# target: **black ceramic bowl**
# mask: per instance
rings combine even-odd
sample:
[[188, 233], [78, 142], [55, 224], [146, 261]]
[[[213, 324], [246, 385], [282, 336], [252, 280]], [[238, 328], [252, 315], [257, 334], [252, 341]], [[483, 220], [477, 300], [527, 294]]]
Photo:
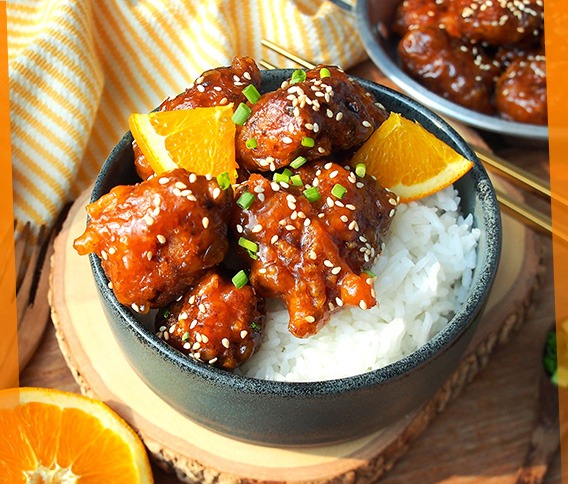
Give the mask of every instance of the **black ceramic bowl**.
[[[406, 96], [368, 81], [359, 79], [360, 83], [388, 109], [415, 120], [470, 159], [475, 160], [474, 168], [455, 185], [461, 195], [463, 212], [473, 214], [475, 226], [481, 231], [476, 267], [471, 288], [464, 304], [445, 329], [414, 353], [382, 369], [352, 377], [312, 383], [291, 383], [264, 381], [236, 375], [189, 359], [155, 336], [130, 309], [119, 304], [107, 284], [107, 279], [96, 256], [91, 255], [91, 265], [99, 292], [114, 334], [129, 362], [146, 384], [171, 406], [203, 426], [235, 438], [269, 445], [296, 446], [328, 444], [363, 436], [394, 422], [426, 401], [454, 370], [473, 334], [496, 273], [500, 254], [501, 240], [500, 216], [493, 188], [482, 166], [463, 139], [439, 117]], [[131, 184], [138, 181], [133, 165], [132, 136], [128, 132], [109, 155], [97, 179], [92, 195], [94, 201], [118, 184]], [[275, 70], [262, 72], [263, 90], [274, 90], [291, 74], [292, 70]]]
[[538, 143], [546, 143], [548, 139], [548, 126], [535, 125], [507, 120], [500, 117], [480, 113], [456, 104], [429, 90], [407, 74], [401, 67], [397, 52], [398, 39], [390, 30], [395, 11], [402, 0], [357, 0], [355, 8], [356, 22], [361, 40], [369, 56], [382, 72], [408, 95], [438, 113], [478, 129], [507, 136], [516, 139], [523, 139]]

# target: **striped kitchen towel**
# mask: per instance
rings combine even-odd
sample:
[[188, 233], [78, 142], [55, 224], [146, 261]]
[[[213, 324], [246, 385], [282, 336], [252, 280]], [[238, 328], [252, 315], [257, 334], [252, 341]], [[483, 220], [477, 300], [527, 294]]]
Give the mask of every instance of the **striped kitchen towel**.
[[315, 62], [332, 63], [347, 68], [364, 59], [364, 50], [358, 39], [351, 17], [329, 0], [9, 0], [7, 4], [14, 206], [15, 218], [39, 224], [53, 222], [63, 206], [92, 184], [105, 158], [128, 127], [127, 119], [130, 112], [146, 112], [157, 106], [164, 97], [180, 92], [205, 69], [229, 64], [235, 55], [247, 55], [257, 59], [263, 58], [278, 66], [292, 66], [290, 62], [261, 48], [261, 39], [266, 38], [290, 49]]

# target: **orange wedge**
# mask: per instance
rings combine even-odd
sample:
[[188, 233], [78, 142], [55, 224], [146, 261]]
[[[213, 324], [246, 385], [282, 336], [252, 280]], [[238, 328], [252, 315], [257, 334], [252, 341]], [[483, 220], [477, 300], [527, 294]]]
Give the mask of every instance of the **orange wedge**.
[[396, 113], [391, 113], [389, 117], [371, 136], [355, 154], [352, 160], [353, 167], [360, 162], [366, 164], [366, 174], [375, 176], [381, 185], [399, 195], [401, 202], [407, 202], [425, 197], [443, 189], [459, 179], [473, 167], [473, 162], [467, 159], [418, 124], [407, 119]]
[[158, 174], [180, 167], [199, 175], [210, 174], [214, 176], [227, 171], [233, 183], [236, 179], [237, 164], [235, 158], [235, 125], [232, 120], [233, 106], [229, 104], [224, 106], [206, 107], [183, 110], [166, 111], [144, 114], [132, 113], [129, 118], [129, 125], [133, 136], [154, 171]]
[[144, 446], [133, 430], [121, 418], [102, 402], [79, 395], [51, 389], [33, 388], [0, 390], [0, 481], [12, 483], [45, 482], [116, 483], [153, 483], [152, 472]]

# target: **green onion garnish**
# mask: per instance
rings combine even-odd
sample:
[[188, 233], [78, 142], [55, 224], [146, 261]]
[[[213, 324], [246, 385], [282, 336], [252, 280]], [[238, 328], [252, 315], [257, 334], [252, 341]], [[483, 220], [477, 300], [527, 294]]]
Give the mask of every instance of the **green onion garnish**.
[[290, 165], [292, 168], [297, 169], [307, 162], [307, 160], [306, 158], [302, 156], [299, 156], [291, 162]]
[[324, 67], [320, 69], [320, 78], [330, 77], [331, 75], [329, 69]]
[[365, 177], [366, 171], [366, 165], [363, 163], [358, 163], [355, 168], [355, 172], [357, 176], [361, 178]]
[[255, 255], [258, 250], [258, 244], [243, 237], [240, 237], [238, 241], [238, 245], [242, 247], [248, 251], [254, 253]]
[[243, 287], [247, 284], [248, 280], [248, 278], [244, 270], [240, 270], [234, 277], [233, 275], [232, 281], [234, 285], [237, 289], [239, 289]]
[[254, 104], [260, 99], [261, 95], [253, 84], [250, 84], [244, 88], [242, 92], [250, 103]]
[[241, 102], [233, 114], [232, 119], [235, 124], [242, 126], [250, 116], [252, 111], [251, 111], [250, 107]]
[[368, 270], [364, 270], [363, 272], [369, 276], [369, 277], [374, 278], [376, 277], [376, 273], [375, 275], [372, 271]]
[[182, 337], [182, 341], [186, 341], [188, 340], [190, 336], [189, 332], [185, 332]]
[[301, 143], [302, 146], [307, 147], [313, 147], [315, 146], [315, 142], [313, 138], [309, 137], [303, 137]]
[[168, 319], [167, 318], [169, 317], [170, 313], [169, 309], [164, 309], [162, 314], [164, 318]]
[[288, 183], [290, 179], [290, 177], [283, 173], [274, 173], [273, 177], [273, 181], [277, 183], [283, 182]]
[[342, 199], [347, 191], [347, 190], [343, 185], [339, 184], [335, 184], [332, 189], [331, 192], [333, 195], [339, 199]]
[[219, 174], [216, 178], [219, 186], [222, 190], [224, 190], [228, 189], [231, 185], [230, 177], [228, 172], [224, 172]]
[[293, 173], [290, 169], [286, 168], [284, 168], [284, 171], [283, 169], [282, 174], [286, 175], [289, 179], [293, 174]]
[[250, 250], [247, 250], [247, 252], [249, 256], [250, 257], [255, 260], [259, 259], [258, 258], [258, 255], [254, 252]]
[[295, 186], [302, 186], [303, 184], [301, 177], [297, 174], [294, 175], [290, 177], [290, 182]]
[[254, 138], [250, 138], [246, 140], [245, 144], [248, 149], [253, 149], [257, 147], [257, 140]]
[[250, 208], [250, 207], [254, 201], [255, 197], [252, 193], [246, 191], [242, 193], [242, 194], [237, 201], [237, 204], [242, 208], [246, 210]]
[[290, 83], [293, 84], [300, 82], [302, 82], [306, 80], [306, 73], [305, 71], [301, 69], [296, 69], [293, 73], [291, 77]]
[[308, 199], [309, 202], [314, 202], [319, 200], [320, 199], [320, 195], [318, 187], [311, 187], [303, 191], [304, 196]]

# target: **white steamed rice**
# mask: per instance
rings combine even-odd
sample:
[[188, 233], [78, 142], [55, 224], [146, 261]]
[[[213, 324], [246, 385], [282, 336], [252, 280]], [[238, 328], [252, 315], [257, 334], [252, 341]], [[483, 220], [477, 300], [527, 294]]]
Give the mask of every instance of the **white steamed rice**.
[[383, 367], [416, 350], [444, 327], [464, 300], [471, 282], [476, 259], [476, 248], [480, 230], [472, 228], [472, 218], [470, 214], [464, 219], [459, 212], [459, 198], [454, 188], [450, 187], [423, 200], [400, 205], [386, 239], [382, 254], [371, 269], [377, 276], [375, 283], [378, 305], [370, 309], [346, 308], [333, 314], [328, 323], [314, 336], [304, 339], [295, 338], [287, 330], [288, 314], [283, 304], [276, 300], [269, 301], [265, 339], [258, 352], [238, 370], [241, 374], [261, 379], [284, 381], [316, 381], [347, 377]]

